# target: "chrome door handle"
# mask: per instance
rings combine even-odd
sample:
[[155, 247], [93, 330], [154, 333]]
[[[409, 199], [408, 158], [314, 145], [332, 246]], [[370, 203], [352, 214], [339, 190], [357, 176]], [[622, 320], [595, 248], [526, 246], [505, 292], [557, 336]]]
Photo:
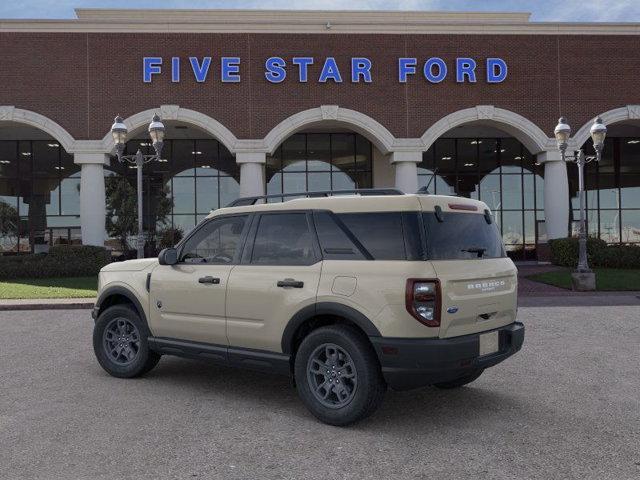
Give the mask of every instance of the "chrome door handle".
[[282, 287], [303, 288], [304, 286], [304, 282], [295, 280], [290, 278], [285, 279], [277, 282], [277, 287]]
[[215, 278], [211, 276], [207, 276], [199, 278], [198, 282], [202, 284], [216, 284], [214, 285], [220, 284], [220, 280], [219, 278]]

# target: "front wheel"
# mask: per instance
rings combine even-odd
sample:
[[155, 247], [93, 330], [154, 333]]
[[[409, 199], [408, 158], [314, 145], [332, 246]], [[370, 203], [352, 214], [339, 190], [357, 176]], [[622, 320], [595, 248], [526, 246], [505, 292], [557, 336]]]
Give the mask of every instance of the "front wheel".
[[114, 305], [104, 310], [99, 316], [94, 327], [93, 338], [94, 352], [99, 363], [103, 369], [113, 376], [123, 378], [130, 378], [140, 376], [151, 370], [159, 361], [160, 355], [149, 348], [148, 342], [149, 332], [146, 325], [134, 309], [126, 305]]
[[295, 359], [295, 377], [299, 395], [307, 408], [319, 419], [325, 423], [338, 426], [344, 426], [366, 418], [376, 410], [382, 401], [386, 388], [375, 353], [362, 334], [347, 326], [335, 325], [320, 328], [312, 332], [302, 341]]
[[453, 389], [461, 387], [470, 383], [474, 381], [481, 376], [484, 370], [483, 369], [479, 369], [451, 381], [447, 382], [443, 382], [434, 384], [435, 387], [442, 389]]

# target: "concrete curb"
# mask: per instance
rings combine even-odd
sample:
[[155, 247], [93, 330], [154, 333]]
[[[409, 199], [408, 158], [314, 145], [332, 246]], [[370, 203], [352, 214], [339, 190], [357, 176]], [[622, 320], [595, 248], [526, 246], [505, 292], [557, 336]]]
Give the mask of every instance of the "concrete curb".
[[78, 309], [92, 309], [95, 303], [95, 298], [88, 298], [86, 299], [40, 299], [22, 300], [18, 299], [14, 300], [0, 300], [0, 311], [12, 311], [35, 310], [55, 310]]

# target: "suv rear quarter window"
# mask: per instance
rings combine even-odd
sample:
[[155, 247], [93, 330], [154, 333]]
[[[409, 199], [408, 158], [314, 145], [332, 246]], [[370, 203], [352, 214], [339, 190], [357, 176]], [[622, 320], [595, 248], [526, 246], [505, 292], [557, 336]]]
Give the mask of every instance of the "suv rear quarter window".
[[407, 260], [403, 230], [402, 214], [398, 212], [373, 212], [371, 213], [344, 213], [336, 215], [372, 256], [376, 260]]

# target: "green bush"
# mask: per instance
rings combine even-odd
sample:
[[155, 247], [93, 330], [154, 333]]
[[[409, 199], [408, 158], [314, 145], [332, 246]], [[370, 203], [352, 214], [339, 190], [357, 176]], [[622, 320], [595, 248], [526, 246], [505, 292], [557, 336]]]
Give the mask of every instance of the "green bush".
[[[587, 254], [589, 265], [593, 267], [626, 268], [640, 268], [640, 247], [636, 246], [618, 245], [609, 245], [604, 241], [590, 236], [587, 240]], [[570, 267], [576, 267], [578, 262], [578, 256], [579, 246], [577, 238], [566, 238], [550, 240], [551, 256], [551, 262], [556, 265]]]
[[96, 275], [102, 267], [111, 262], [111, 253], [103, 247], [87, 246], [76, 246], [62, 245], [51, 247], [48, 254], [23, 255], [11, 256], [0, 256], [0, 280], [29, 278], [71, 277]]
[[596, 266], [615, 268], [640, 268], [640, 246], [634, 246], [628, 245], [622, 246], [616, 245], [612, 245], [607, 247], [600, 258], [596, 259], [597, 263]]

